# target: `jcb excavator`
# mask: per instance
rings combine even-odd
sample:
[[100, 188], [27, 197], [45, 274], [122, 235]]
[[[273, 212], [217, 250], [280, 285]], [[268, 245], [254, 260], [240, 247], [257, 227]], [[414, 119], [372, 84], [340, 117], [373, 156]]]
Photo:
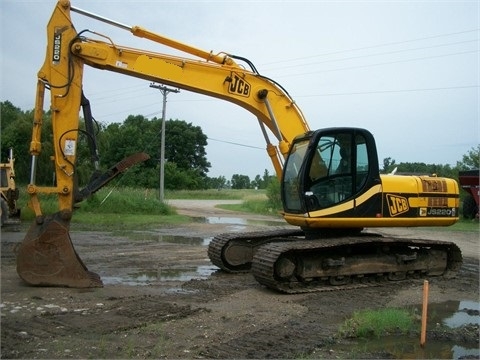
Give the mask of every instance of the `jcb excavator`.
[[[380, 175], [375, 141], [371, 133], [365, 129], [340, 127], [311, 131], [299, 107], [283, 87], [273, 80], [261, 75], [248, 59], [230, 54], [205, 51], [171, 39], [137, 26], [128, 26], [72, 6], [68, 0], [59, 0], [47, 26], [48, 44], [44, 63], [38, 74], [37, 92], [31, 145], [32, 165], [31, 180], [27, 190], [30, 196], [30, 207], [35, 211], [36, 220], [29, 230], [17, 253], [17, 272], [23, 280], [32, 285], [79, 287], [99, 287], [103, 285], [100, 276], [88, 270], [74, 249], [68, 232], [74, 205], [96, 191], [127, 168], [149, 157], [145, 153], [136, 154], [113, 166], [105, 173], [96, 170], [89, 185], [82, 189], [77, 188], [75, 166], [80, 107], [82, 107], [94, 163], [99, 163], [89, 103], [82, 91], [82, 73], [85, 65], [172, 86], [232, 102], [246, 109], [256, 117], [267, 144], [266, 149], [280, 181], [285, 220], [296, 228], [274, 231], [219, 235], [209, 244], [208, 254], [214, 264], [227, 271], [251, 271], [259, 282], [271, 288], [286, 292], [318, 291], [325, 288], [365, 286], [382, 279], [398, 280], [413, 276], [434, 276], [456, 271], [462, 262], [461, 252], [455, 244], [450, 242], [390, 238], [364, 232], [366, 227], [436, 226], [453, 224], [458, 220], [459, 188], [454, 180], [432, 176], [396, 176]], [[125, 29], [135, 35], [189, 54], [185, 57], [134, 49], [117, 44], [107, 36], [87, 30], [76, 32], [71, 19], [71, 11]], [[35, 184], [36, 159], [40, 152], [44, 95], [46, 89], [50, 90], [53, 129], [56, 187], [40, 187]], [[58, 213], [43, 216], [38, 194], [55, 193], [58, 197]], [[272, 133], [278, 143], [274, 145], [270, 140]]]

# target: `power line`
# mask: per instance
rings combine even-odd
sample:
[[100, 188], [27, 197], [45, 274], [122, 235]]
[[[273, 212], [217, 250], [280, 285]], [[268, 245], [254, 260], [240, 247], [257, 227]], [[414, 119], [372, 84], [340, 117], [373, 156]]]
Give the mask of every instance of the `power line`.
[[[427, 47], [422, 47], [406, 49], [378, 53], [362, 55], [354, 56], [345, 58], [341, 58], [326, 60], [315, 62], [303, 64], [301, 66], [307, 66], [325, 63], [334, 62], [344, 61], [369, 57], [387, 55], [393, 54], [410, 51], [414, 51], [423, 50], [441, 47], [448, 46], [475, 42], [477, 43], [479, 39], [469, 40], [451, 43], [442, 44], [429, 46]], [[289, 65], [290, 66], [279, 67], [268, 70], [284, 69], [297, 67], [301, 65]]]
[[265, 148], [243, 144], [222, 140], [212, 138], [208, 137], [207, 138], [207, 139], [218, 142], [230, 144], [243, 147], [258, 149], [265, 150]]
[[135, 85], [134, 86], [118, 88], [114, 90], [108, 90], [108, 92], [104, 91], [96, 92], [92, 92], [88, 93], [89, 97], [96, 97], [98, 93], [99, 94], [102, 95], [106, 94], [106, 96], [104, 97], [98, 97], [95, 99], [100, 100], [101, 100], [105, 98], [109, 98], [116, 95], [114, 94], [126, 94], [131, 93], [133, 89], [144, 89], [145, 85], [143, 82], [141, 84]]
[[432, 91], [445, 90], [460, 89], [475, 88], [479, 88], [479, 85], [468, 85], [466, 86], [443, 87], [431, 88], [412, 89], [390, 90], [371, 91], [361, 92], [337, 93], [316, 94], [314, 95], [302, 95], [296, 97], [313, 97], [334, 96], [360, 95], [391, 93], [409, 92], [426, 91]]
[[326, 56], [348, 52], [355, 51], [370, 49], [387, 46], [396, 45], [412, 42], [437, 38], [462, 34], [474, 32], [479, 32], [480, 28], [475, 29], [457, 32], [441, 34], [431, 36], [412, 39], [394, 42], [385, 43], [374, 45], [356, 48], [347, 49], [341, 50], [320, 54], [290, 59], [286, 60], [282, 60], [274, 62], [264, 63], [263, 65], [275, 64], [280, 63], [289, 62], [318, 57]]
[[371, 64], [361, 65], [346, 67], [339, 68], [327, 70], [322, 70], [302, 73], [281, 75], [277, 77], [288, 77], [306, 75], [338, 71], [355, 69], [360, 68], [364, 68], [384, 65], [388, 65], [407, 62], [417, 61], [451, 56], [458, 55], [462, 55], [474, 53], [478, 53], [479, 51], [478, 49], [476, 50], [468, 51], [452, 53], [439, 55], [435, 55], [415, 58], [411, 59], [399, 60], [395, 61], [383, 62]]
[[[462, 86], [451, 86], [428, 88], [409, 89], [389, 90], [376, 90], [360, 92], [334, 93], [319, 94], [309, 95], [296, 95], [295, 98], [316, 97], [334, 96], [357, 95], [377, 94], [388, 93], [413, 92], [429, 91], [444, 90], [458, 90], [472, 88], [478, 88], [478, 85], [466, 85]], [[120, 114], [123, 114], [138, 109], [144, 109], [153, 106], [157, 106], [158, 102], [155, 103], [136, 107], [113, 113], [105, 114], [97, 116], [102, 122], [102, 118], [105, 118]], [[170, 102], [196, 102], [201, 101], [210, 102], [216, 100], [207, 98], [200, 100], [201, 99], [189, 100], [170, 100]], [[160, 111], [155, 111], [142, 116], [149, 118], [156, 115], [160, 113]], [[234, 143], [231, 144], [250, 147], [247, 145], [245, 145]], [[222, 142], [221, 140], [215, 139], [210, 140]]]

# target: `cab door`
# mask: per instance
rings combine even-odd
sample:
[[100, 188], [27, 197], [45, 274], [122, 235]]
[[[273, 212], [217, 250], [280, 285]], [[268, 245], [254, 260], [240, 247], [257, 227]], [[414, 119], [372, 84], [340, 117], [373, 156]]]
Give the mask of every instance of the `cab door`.
[[[284, 201], [284, 211], [291, 213], [306, 213], [329, 208], [348, 203], [341, 216], [352, 216], [355, 211], [357, 217], [360, 210], [365, 217], [366, 206], [361, 211], [357, 205], [356, 199], [373, 185], [380, 182], [377, 153], [373, 136], [367, 130], [355, 128], [332, 128], [315, 131], [307, 136], [296, 138], [292, 145], [291, 151], [287, 159], [282, 184], [282, 193]], [[378, 213], [378, 208], [371, 214]], [[337, 210], [334, 215], [340, 215]]]

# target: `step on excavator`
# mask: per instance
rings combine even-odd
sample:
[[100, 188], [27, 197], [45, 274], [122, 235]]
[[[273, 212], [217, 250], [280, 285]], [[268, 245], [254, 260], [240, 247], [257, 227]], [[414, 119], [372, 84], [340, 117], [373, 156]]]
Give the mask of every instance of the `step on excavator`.
[[[100, 276], [88, 270], [73, 247], [69, 232], [74, 205], [88, 197], [126, 169], [148, 158], [148, 154], [138, 153], [111, 167], [107, 172], [95, 171], [91, 181], [83, 190], [76, 187], [76, 153], [80, 107], [83, 111], [93, 159], [97, 156], [90, 105], [82, 91], [83, 71], [85, 66], [156, 82], [231, 102], [245, 109], [257, 119], [266, 143], [266, 149], [281, 185], [284, 218], [294, 229], [217, 235], [210, 244], [207, 252], [212, 263], [227, 272], [250, 271], [258, 282], [281, 292], [292, 293], [349, 288], [376, 284], [384, 280], [401, 280], [412, 277], [442, 276], [455, 273], [462, 264], [462, 256], [458, 246], [451, 242], [409, 239], [380, 236], [364, 228], [389, 227], [448, 226], [458, 221], [459, 187], [455, 180], [433, 176], [401, 176], [380, 174], [374, 137], [367, 129], [340, 127], [311, 130], [298, 105], [279, 83], [259, 73], [250, 60], [230, 53], [206, 51], [166, 37], [138, 26], [129, 26], [75, 7], [67, 0], [59, 0], [47, 25], [47, 48], [44, 63], [38, 73], [35, 113], [30, 150], [32, 161], [31, 181], [27, 189], [36, 219], [20, 246], [17, 256], [17, 272], [24, 281], [31, 285], [77, 287], [103, 287]], [[42, 187], [35, 184], [36, 159], [40, 153], [43, 103], [46, 88], [50, 91], [52, 115], [56, 186]], [[127, 47], [116, 43], [106, 34], [99, 34], [88, 30], [76, 31], [71, 18], [72, 12], [119, 28], [185, 55], [179, 56]], [[58, 213], [43, 215], [38, 194], [51, 193], [58, 195]]]

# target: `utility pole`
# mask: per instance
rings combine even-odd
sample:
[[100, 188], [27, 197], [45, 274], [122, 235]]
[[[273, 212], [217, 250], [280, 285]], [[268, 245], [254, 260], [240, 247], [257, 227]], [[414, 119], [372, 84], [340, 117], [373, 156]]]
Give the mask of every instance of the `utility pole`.
[[159, 198], [162, 203], [164, 200], [164, 174], [165, 152], [165, 133], [166, 111], [166, 105], [167, 97], [168, 93], [172, 92], [177, 93], [181, 90], [177, 89], [173, 89], [160, 85], [156, 85], [152, 83], [149, 87], [159, 89], [163, 96], [162, 120], [162, 124], [160, 132], [161, 143], [160, 148], [160, 166], [159, 175], [160, 179]]

